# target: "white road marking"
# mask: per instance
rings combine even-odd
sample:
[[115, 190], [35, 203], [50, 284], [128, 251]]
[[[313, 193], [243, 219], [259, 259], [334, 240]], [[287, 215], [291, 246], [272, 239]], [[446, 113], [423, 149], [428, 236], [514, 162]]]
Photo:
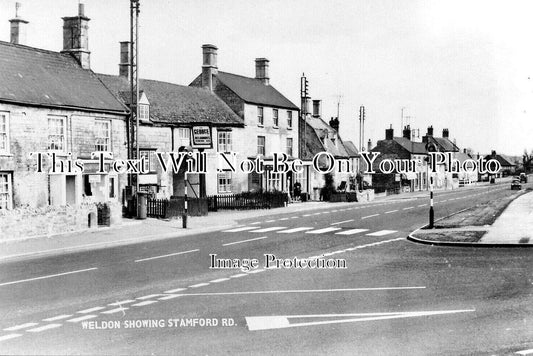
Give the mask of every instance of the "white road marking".
[[127, 304], [135, 302], [136, 300], [129, 299], [129, 300], [118, 301], [113, 303], [107, 304], [110, 306], [121, 306], [123, 304]]
[[421, 204], [416, 207], [423, 207], [427, 205], [428, 204]]
[[77, 313], [83, 314], [87, 314], [92, 312], [100, 310], [105, 309], [105, 307], [95, 307], [91, 308], [79, 311]]
[[349, 229], [351, 230], [347, 230], [335, 233], [337, 235], [351, 235], [363, 232], [368, 231], [368, 229]]
[[221, 246], [229, 246], [231, 245], [243, 243], [252, 241], [264, 239], [268, 238], [267, 236], [263, 236], [263, 237], [254, 238], [245, 240], [238, 241], [224, 244]]
[[144, 301], [139, 303], [133, 304], [131, 305], [134, 306], [139, 306], [137, 307], [153, 304], [158, 302], [153, 300], [147, 300], [149, 301]]
[[307, 231], [306, 234], [321, 234], [334, 231], [341, 230], [341, 228], [327, 227], [329, 228], [318, 229], [320, 230]]
[[125, 312], [123, 311], [130, 309], [126, 307], [120, 307], [118, 308], [117, 308], [101, 312], [103, 314], [112, 314], [120, 312]]
[[87, 315], [83, 316], [67, 320], [67, 322], [75, 323], [77, 322], [86, 320], [91, 319], [97, 317], [97, 315]]
[[337, 225], [345, 223], [354, 221], [354, 219], [350, 219], [348, 220], [338, 222], [332, 223], [330, 224], [332, 225]]
[[225, 232], [239, 232], [249, 230], [256, 229], [256, 227], [246, 226], [244, 227], [234, 228], [234, 229], [222, 231]]
[[396, 239], [385, 240], [363, 245], [356, 246], [351, 248], [347, 248], [346, 251], [352, 251], [363, 248], [376, 246], [382, 244], [397, 241], [401, 241], [399, 240], [405, 241], [405, 239], [403, 238], [394, 238]]
[[398, 209], [394, 210], [393, 210], [385, 212], [385, 214], [388, 214], [393, 213], [398, 211]]
[[197, 284], [189, 286], [189, 288], [197, 288], [209, 285], [209, 283], [200, 283], [198, 284]]
[[282, 290], [260, 291], [229, 292], [215, 292], [193, 293], [179, 294], [185, 296], [210, 296], [233, 295], [246, 295], [269, 294], [276, 294], [299, 293], [321, 293], [344, 292], [376, 291], [399, 290], [404, 290], [425, 289], [425, 286], [409, 286], [405, 287], [378, 287], [356, 288], [332, 289], [325, 289], [303, 290]]
[[0, 284], [0, 286], [2, 286], [20, 283], [38, 280], [50, 278], [67, 275], [84, 272], [88, 271], [97, 270], [97, 269], [98, 268], [95, 267], [86, 269], [67, 272], [56, 274], [49, 275], [38, 277], [21, 280], [13, 281]]
[[247, 276], [247, 273], [242, 273], [238, 274], [230, 276], [230, 278], [238, 278], [242, 277]]
[[142, 297], [138, 297], [135, 299], [139, 300], [143, 300], [152, 299], [152, 298], [162, 296], [161, 294], [150, 294], [152, 295], [147, 295]]
[[529, 350], [524, 350], [515, 352], [516, 354], [525, 355], [533, 354], [533, 349], [527, 349]]
[[248, 274], [252, 274], [264, 272], [267, 270], [264, 269], [258, 269], [254, 270], [247, 272]]
[[195, 250], [191, 250], [179, 252], [163, 255], [146, 258], [136, 260], [133, 262], [142, 262], [156, 259], [174, 256], [190, 253], [199, 251], [199, 249], [193, 249]]
[[296, 219], [300, 217], [298, 216], [295, 216], [291, 217], [291, 219]]
[[255, 222], [249, 224], [251, 225], [256, 225], [262, 223], [259, 221]]
[[22, 336], [22, 334], [7, 334], [9, 335], [5, 335], [0, 337], [0, 341], [8, 340], [11, 339]]
[[57, 328], [62, 326], [62, 324], [50, 324], [36, 328], [25, 330], [28, 332], [40, 332], [51, 329]]
[[301, 216], [306, 217], [313, 215], [311, 214], [305, 214]]
[[290, 218], [286, 217], [285, 218], [281, 218], [278, 220], [282, 221], [287, 220]]
[[269, 228], [258, 229], [260, 230], [249, 231], [255, 233], [260, 233], [274, 231], [278, 230], [285, 229], [285, 227], [267, 227]]
[[[371, 313], [341, 314], [295, 315], [267, 316], [245, 317], [249, 331], [253, 331], [284, 328], [317, 325], [322, 325], [354, 322], [383, 320], [416, 317], [426, 317], [428, 316], [472, 312], [476, 310], [470, 309], [468, 310], [454, 310], [432, 311], [408, 312]], [[304, 319], [307, 318], [317, 318], [321, 319], [328, 318], [337, 318], [333, 320], [327, 320], [304, 322], [290, 323], [288, 319]]]
[[333, 210], [330, 212], [338, 212], [338, 210]]
[[327, 214], [332, 213], [330, 211], [327, 211], [323, 212], [323, 214]]
[[218, 279], [212, 280], [208, 283], [218, 283], [230, 280], [229, 278], [220, 278]]
[[379, 214], [372, 214], [374, 215], [365, 216], [360, 219], [365, 219], [377, 216], [381, 215]]
[[164, 297], [158, 298], [158, 300], [168, 300], [180, 297], [183, 295], [175, 294], [171, 294], [169, 295], [168, 295]]
[[276, 221], [277, 220], [272, 219], [270, 220], [265, 221], [265, 223], [268, 223]]
[[402, 209], [403, 210], [409, 210], [414, 208], [412, 205], [411, 207], [407, 207]]
[[164, 293], [172, 294], [173, 293], [182, 291], [188, 289], [186, 288], [177, 288], [175, 289], [164, 291]]
[[48, 322], [53, 321], [55, 321], [68, 318], [72, 316], [73, 315], [65, 314], [63, 315], [61, 315], [44, 319], [42, 321]]
[[381, 230], [379, 231], [367, 234], [365, 235], [370, 236], [382, 236], [390, 234], [397, 232], [396, 230]]
[[321, 212], [317, 212], [317, 213], [310, 214], [313, 215], [318, 215], [323, 214]]
[[298, 232], [300, 231], [304, 231], [313, 229], [313, 227], [296, 227], [298, 228], [294, 228], [286, 230], [279, 231], [276, 233], [285, 233], [285, 234]]
[[2, 330], [6, 331], [14, 331], [31, 327], [37, 325], [38, 325], [38, 323], [34, 323], [30, 322], [31, 323], [27, 323], [18, 325], [11, 327], [9, 327]]

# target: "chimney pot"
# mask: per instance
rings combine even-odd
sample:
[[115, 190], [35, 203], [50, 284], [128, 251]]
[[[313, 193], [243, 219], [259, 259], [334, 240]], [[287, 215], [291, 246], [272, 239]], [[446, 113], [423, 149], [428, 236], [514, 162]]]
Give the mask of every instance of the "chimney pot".
[[[312, 100], [313, 106], [313, 117], [321, 117], [321, 100]], [[331, 119], [333, 120], [333, 116]]]
[[21, 5], [18, 1], [15, 5], [15, 18], [9, 20], [10, 24], [10, 42], [14, 44], [26, 44], [26, 26], [29, 22], [23, 19], [19, 15], [19, 10]]
[[409, 140], [411, 140], [411, 132], [410, 125], [408, 125], [404, 127], [403, 132], [403, 137]]
[[131, 46], [131, 42], [127, 41], [123, 41], [121, 42], [120, 43], [120, 54], [119, 71], [119, 75], [120, 77], [124, 77], [128, 79], [130, 78], [130, 74], [131, 60], [130, 54]]
[[429, 136], [433, 136], [433, 126], [429, 126], [427, 130], [427, 134], [425, 135]]
[[333, 118], [333, 116], [330, 120], [329, 124], [333, 129], [337, 131], [337, 134], [339, 131], [339, 121], [337, 117]]
[[218, 73], [217, 60], [217, 52], [218, 48], [214, 45], [210, 44], [204, 44], [202, 47], [203, 58], [202, 73], [202, 87], [207, 88], [213, 92], [213, 75], [216, 75]]
[[369, 153], [371, 151], [372, 147], [372, 142], [370, 138], [368, 141], [368, 149], [367, 149]]
[[442, 133], [442, 137], [445, 138], [449, 138], [449, 131], [446, 127], [445, 129], [443, 129]]
[[90, 19], [84, 15], [84, 4], [80, 3], [78, 9], [78, 15], [71, 17], [63, 17], [64, 24], [63, 25], [63, 49], [60, 53], [69, 53], [73, 55], [84, 69], [90, 69], [90, 52], [88, 48], [88, 23]]
[[392, 127], [390, 128], [385, 130], [385, 139], [388, 140], [392, 140], [394, 136], [394, 131]]
[[263, 84], [268, 85], [269, 85], [269, 60], [265, 58], [256, 58], [255, 60], [256, 74], [255, 78], [261, 80]]

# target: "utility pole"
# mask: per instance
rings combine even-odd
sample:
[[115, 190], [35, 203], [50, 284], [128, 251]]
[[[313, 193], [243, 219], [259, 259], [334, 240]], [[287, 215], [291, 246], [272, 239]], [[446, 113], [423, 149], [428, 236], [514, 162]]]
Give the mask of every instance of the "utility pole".
[[[131, 98], [130, 109], [131, 113], [130, 120], [131, 136], [130, 140], [131, 144], [130, 151], [130, 158], [138, 160], [140, 157], [138, 136], [139, 126], [139, 106], [138, 104], [139, 96], [138, 61], [138, 21], [140, 9], [139, 0], [130, 0], [130, 83], [130, 100]], [[137, 216], [139, 216], [140, 199], [138, 195], [139, 189], [139, 172], [134, 175], [130, 175], [130, 182], [132, 186], [135, 186], [135, 192], [137, 195]]]
[[365, 107], [362, 105], [360, 106], [359, 115], [360, 128], [359, 133], [360, 133], [359, 138], [359, 147], [360, 151], [363, 151], [364, 149], [364, 131], [365, 111]]

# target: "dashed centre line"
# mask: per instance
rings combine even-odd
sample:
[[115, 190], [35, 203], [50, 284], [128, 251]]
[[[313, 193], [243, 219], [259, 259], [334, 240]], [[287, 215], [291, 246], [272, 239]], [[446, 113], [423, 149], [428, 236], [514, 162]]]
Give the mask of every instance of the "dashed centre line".
[[238, 241], [224, 244], [221, 246], [228, 246], [242, 243], [246, 243], [247, 242], [259, 240], [269, 238], [266, 236], [262, 236], [264, 237], [253, 238], [245, 240]]
[[398, 209], [394, 210], [393, 210], [385, 212], [385, 214], [390, 214], [391, 213], [398, 212]]
[[335, 231], [339, 230], [342, 228], [327, 227], [329, 228], [319, 229], [320, 230], [307, 231], [306, 234], [320, 234]]
[[377, 216], [381, 215], [379, 214], [373, 214], [371, 215], [362, 217], [361, 219], [365, 219]]
[[73, 271], [61, 273], [49, 275], [38, 277], [20, 280], [16, 281], [8, 282], [0, 284], [0, 286], [10, 285], [15, 284], [32, 281], [50, 278], [68, 275], [78, 273], [95, 270], [98, 268], [94, 267], [92, 268], [85, 269]]
[[285, 227], [267, 227], [269, 228], [265, 228], [257, 230], [252, 231], [250, 232], [256, 233], [260, 233], [274, 231], [278, 230], [285, 229]]
[[286, 230], [279, 231], [276, 233], [283, 233], [285, 234], [292, 233], [309, 230], [313, 229], [313, 227], [296, 227], [298, 228], [294, 228]]
[[5, 331], [15, 331], [28, 328], [34, 326], [38, 325], [38, 323], [29, 322], [31, 323], [27, 323], [10, 327], [3, 329]]
[[62, 326], [62, 324], [57, 324], [49, 324], [39, 327], [31, 329], [28, 329], [27, 332], [40, 332], [51, 329], [57, 328]]
[[[174, 256], [191, 253], [193, 252], [197, 252], [200, 250], [198, 249], [193, 249], [195, 250], [191, 250], [179, 252], [163, 255], [146, 258], [136, 260], [133, 262], [142, 262], [156, 259]], [[256, 228], [254, 227], [249, 227], [252, 228]]]
[[354, 219], [351, 219], [343, 221], [333, 223], [330, 225], [337, 225], [345, 223], [354, 221]]

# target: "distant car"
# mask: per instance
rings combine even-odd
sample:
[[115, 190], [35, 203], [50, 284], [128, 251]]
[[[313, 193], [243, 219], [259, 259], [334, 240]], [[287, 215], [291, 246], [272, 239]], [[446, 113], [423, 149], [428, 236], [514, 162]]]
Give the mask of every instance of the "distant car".
[[527, 183], [527, 175], [525, 173], [521, 173], [520, 176], [520, 182], [523, 183]]
[[520, 177], [513, 177], [511, 185], [511, 190], [520, 190], [521, 188], [521, 182]]

